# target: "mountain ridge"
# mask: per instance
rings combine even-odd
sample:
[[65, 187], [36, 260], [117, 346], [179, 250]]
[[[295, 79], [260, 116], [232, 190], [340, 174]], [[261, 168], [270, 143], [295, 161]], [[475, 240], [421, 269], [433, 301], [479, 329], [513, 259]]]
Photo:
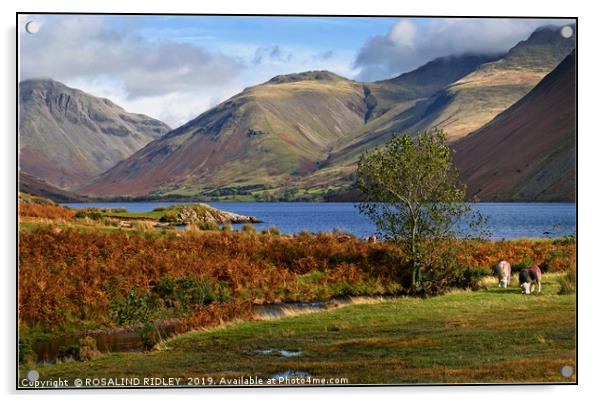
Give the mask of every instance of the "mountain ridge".
[[[277, 76], [263, 83], [246, 89], [167, 134], [80, 188], [80, 192], [100, 196], [122, 196], [121, 192], [127, 190], [128, 195], [139, 196], [160, 189], [165, 193], [192, 194], [203, 186], [210, 187], [258, 185], [252, 178], [262, 173], [270, 186], [278, 186], [314, 172], [327, 160], [336, 144], [349, 134], [376, 119], [392, 107], [407, 103], [408, 107], [415, 103], [414, 96], [427, 96], [435, 91], [438, 86], [452, 82], [460, 75], [475, 68], [481, 63], [497, 58], [491, 55], [465, 55], [437, 59], [413, 73], [394, 77], [395, 84], [388, 84], [387, 80], [375, 83], [360, 83], [326, 71], [313, 71]], [[438, 73], [437, 84], [419, 86], [416, 81], [427, 76], [429, 71]], [[394, 91], [384, 91], [386, 85], [395, 86]], [[193, 182], [202, 183], [196, 187]], [[241, 151], [244, 146], [246, 154]]]
[[355, 164], [360, 154], [386, 141], [393, 132], [428, 130], [436, 125], [450, 133], [450, 140], [454, 141], [477, 130], [523, 97], [574, 48], [574, 39], [561, 38], [558, 27], [537, 29], [528, 39], [517, 44], [506, 55], [464, 55], [436, 59], [415, 70], [390, 79], [371, 83], [356, 82], [327, 71], [311, 71], [277, 76], [261, 84], [248, 88], [149, 144], [102, 174], [78, 188], [79, 192], [99, 197], [161, 195], [203, 196], [225, 187], [236, 194], [236, 189], [256, 189], [264, 194], [287, 192], [295, 197], [312, 197], [344, 191], [352, 184]]
[[51, 79], [30, 79], [19, 82], [19, 159], [20, 167], [24, 172], [45, 180], [50, 184], [63, 189], [71, 189], [89, 180], [171, 129], [166, 124], [145, 115], [130, 113], [106, 98], [99, 98]]

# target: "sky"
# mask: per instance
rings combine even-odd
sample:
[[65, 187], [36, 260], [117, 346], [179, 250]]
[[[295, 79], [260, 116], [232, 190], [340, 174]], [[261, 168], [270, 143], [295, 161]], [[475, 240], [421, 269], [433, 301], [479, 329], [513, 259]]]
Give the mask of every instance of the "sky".
[[[390, 78], [414, 69], [435, 58], [454, 54], [506, 52], [519, 41], [526, 39], [536, 28], [546, 25], [564, 25], [574, 21], [531, 19], [386, 18], [364, 17], [245, 17], [223, 16], [109, 16], [87, 15], [22, 15], [19, 22], [19, 79], [51, 78], [94, 95], [107, 98], [131, 112], [142, 113], [161, 120], [175, 128], [248, 87], [262, 83], [277, 75], [313, 70], [328, 70], [356, 81], [372, 81]], [[25, 25], [31, 21], [38, 22], [39, 30], [34, 34], [26, 32]]]

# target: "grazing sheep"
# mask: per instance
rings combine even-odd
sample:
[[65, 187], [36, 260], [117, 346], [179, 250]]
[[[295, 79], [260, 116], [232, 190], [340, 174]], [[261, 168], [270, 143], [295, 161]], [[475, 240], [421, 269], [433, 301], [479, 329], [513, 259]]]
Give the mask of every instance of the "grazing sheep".
[[519, 281], [523, 294], [531, 294], [531, 286], [534, 281], [537, 285], [538, 289], [537, 292], [540, 293], [541, 291], [541, 272], [540, 268], [536, 265], [532, 265], [527, 268], [523, 269], [519, 274]]
[[498, 287], [502, 288], [506, 288], [510, 285], [511, 270], [511, 266], [509, 262], [502, 260], [495, 266], [495, 270], [497, 274], [499, 282]]

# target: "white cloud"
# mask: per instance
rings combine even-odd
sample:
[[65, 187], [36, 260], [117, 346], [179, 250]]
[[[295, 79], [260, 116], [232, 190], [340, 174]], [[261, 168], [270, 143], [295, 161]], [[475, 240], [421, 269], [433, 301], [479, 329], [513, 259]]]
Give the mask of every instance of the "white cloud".
[[220, 85], [237, 76], [243, 67], [243, 63], [234, 57], [208, 51], [202, 48], [169, 40], [151, 41], [136, 35], [130, 26], [117, 27], [109, 25], [105, 19], [93, 16], [77, 17], [51, 17], [45, 18], [41, 31], [34, 35], [23, 35], [20, 48], [22, 61], [20, 71], [21, 79], [36, 77], [49, 77], [63, 81], [69, 79], [107, 75], [121, 81], [130, 98], [160, 95], [174, 92]]
[[402, 19], [393, 26], [386, 35], [371, 37], [363, 46], [355, 59], [354, 67], [360, 70], [357, 79], [367, 81], [389, 78], [416, 68], [425, 63], [436, 58], [455, 54], [476, 53], [494, 54], [507, 51], [518, 42], [525, 39], [537, 28], [544, 25], [563, 25], [574, 21], [558, 20], [526, 19], [438, 19], [420, 20], [407, 18]]
[[245, 63], [239, 58], [189, 44], [176, 42], [168, 39], [150, 40], [136, 34], [137, 23], [133, 20], [126, 26], [111, 26], [105, 18], [93, 16], [80, 17], [34, 16], [42, 25], [40, 31], [33, 36], [24, 32], [24, 21], [20, 21], [20, 79], [49, 77], [97, 96], [107, 97], [130, 112], [143, 113], [164, 121], [173, 127], [180, 125], [237, 92], [243, 87], [240, 78]]
[[351, 62], [355, 56], [353, 51], [328, 50], [320, 51], [309, 47], [268, 45], [270, 46], [259, 46], [251, 58], [253, 60], [248, 65], [242, 76], [244, 81], [249, 82], [253, 85], [267, 81], [275, 76], [302, 72], [312, 70], [327, 70], [348, 78], [354, 77], [359, 71], [352, 66]]
[[396, 46], [405, 47], [413, 47], [417, 31], [417, 28], [415, 24], [408, 20], [403, 20], [396, 23], [390, 31], [389, 36], [391, 40]]
[[107, 98], [130, 112], [145, 114], [162, 121], [175, 128], [189, 121], [205, 111], [234, 95], [240, 91], [244, 86], [238, 78], [222, 86], [214, 86], [194, 90], [170, 92], [165, 94], [132, 97], [121, 83], [103, 76], [94, 78], [80, 78], [65, 80], [66, 85], [82, 90], [95, 96]]
[[[280, 44], [245, 43], [244, 40], [234, 43], [221, 42], [215, 38], [202, 47], [204, 41], [195, 36], [194, 40], [187, 39], [191, 33], [188, 28], [160, 30], [149, 34], [139, 18], [128, 18], [116, 23], [100, 16], [52, 16], [34, 15], [20, 20], [20, 79], [49, 77], [94, 95], [108, 98], [130, 112], [143, 113], [163, 121], [175, 128], [248, 87], [268, 80], [276, 75], [324, 68], [349, 77], [357, 72], [350, 66], [355, 54], [348, 52], [319, 51], [311, 47], [290, 47]], [[25, 22], [33, 19], [43, 24], [41, 30], [33, 36], [24, 32]]]

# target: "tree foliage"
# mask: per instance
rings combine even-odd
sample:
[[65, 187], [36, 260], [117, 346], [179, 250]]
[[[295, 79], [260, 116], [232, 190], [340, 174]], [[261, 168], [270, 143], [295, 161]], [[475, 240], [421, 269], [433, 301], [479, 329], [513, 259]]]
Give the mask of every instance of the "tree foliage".
[[[460, 237], [483, 235], [484, 217], [474, 209], [470, 203], [465, 202], [465, 186], [458, 181], [459, 171], [452, 163], [453, 151], [447, 144], [446, 135], [441, 129], [420, 133], [413, 137], [408, 134], [394, 135], [390, 141], [381, 147], [363, 154], [359, 161], [357, 171], [357, 185], [366, 197], [365, 201], [358, 205], [359, 210], [373, 221], [380, 236], [399, 245], [411, 260], [413, 269], [412, 278], [412, 288], [417, 289], [422, 285], [423, 272], [433, 274], [434, 250], [441, 251], [441, 246], [448, 240]], [[447, 265], [451, 264], [449, 259], [445, 259]]]

